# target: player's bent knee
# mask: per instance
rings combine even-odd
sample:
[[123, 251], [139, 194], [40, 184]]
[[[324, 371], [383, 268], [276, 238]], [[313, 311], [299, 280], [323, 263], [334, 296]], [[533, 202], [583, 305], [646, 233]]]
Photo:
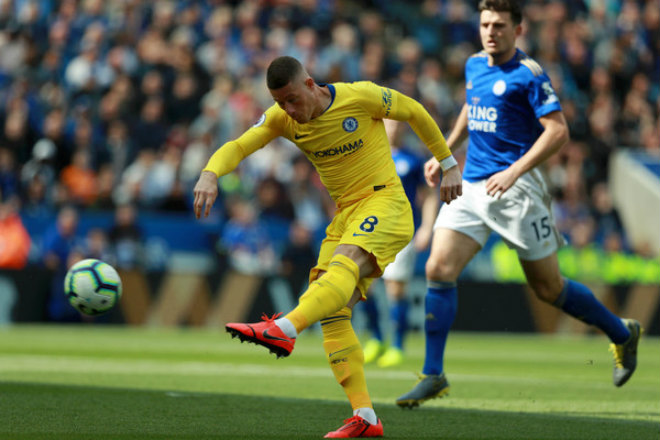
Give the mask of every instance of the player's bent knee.
[[425, 268], [426, 278], [430, 280], [441, 281], [454, 281], [458, 278], [459, 272], [458, 268], [453, 265], [446, 259], [433, 259], [429, 258], [426, 263]]

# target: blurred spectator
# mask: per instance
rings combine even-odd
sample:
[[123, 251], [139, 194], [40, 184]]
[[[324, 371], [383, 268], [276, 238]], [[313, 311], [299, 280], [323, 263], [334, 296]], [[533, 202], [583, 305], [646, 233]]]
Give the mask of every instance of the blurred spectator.
[[638, 73], [633, 76], [631, 88], [625, 95], [623, 101], [623, 105], [618, 122], [617, 132], [619, 133], [619, 143], [626, 147], [632, 147], [642, 144], [641, 135], [647, 127], [652, 127], [654, 123], [653, 112], [649, 99], [649, 94], [650, 84], [648, 79], [644, 74]]
[[334, 25], [331, 34], [331, 40], [330, 44], [321, 50], [318, 66], [315, 72], [327, 82], [348, 81], [356, 81], [360, 79], [360, 67], [359, 42], [357, 33], [355, 27], [347, 22], [340, 22]]
[[106, 231], [100, 228], [91, 228], [88, 232], [85, 238], [84, 248], [83, 250], [84, 258], [92, 258], [100, 260], [114, 266], [116, 265], [115, 257], [112, 252]]
[[78, 219], [78, 213], [72, 206], [65, 206], [57, 213], [56, 223], [49, 228], [44, 237], [43, 250], [43, 262], [45, 267], [54, 271], [61, 270], [65, 265], [69, 254], [74, 247], [79, 244], [79, 238], [77, 237]]
[[309, 272], [316, 263], [317, 255], [317, 251], [314, 243], [312, 231], [303, 224], [297, 221], [292, 223], [289, 230], [287, 243], [282, 253], [280, 269], [280, 274], [287, 279], [291, 287], [292, 292], [296, 295], [303, 292], [308, 282]]
[[101, 145], [97, 144], [97, 139], [98, 133], [96, 128], [91, 119], [91, 112], [90, 103], [82, 103], [77, 106], [78, 116], [72, 125], [71, 146], [72, 156], [79, 151], [84, 151], [88, 153], [91, 168], [97, 171], [101, 164], [107, 160], [107, 156]]
[[[15, 97], [6, 109], [7, 113], [4, 116], [3, 122], [0, 126], [0, 148], [7, 149], [10, 151], [15, 160], [22, 163], [29, 158], [30, 148], [36, 141], [36, 136], [33, 130], [31, 130], [28, 124], [28, 114], [24, 101]], [[2, 110], [0, 110], [0, 116], [2, 116]]]
[[272, 222], [290, 222], [294, 220], [294, 207], [289, 198], [282, 183], [272, 177], [266, 177], [259, 182], [256, 190], [257, 204], [259, 212], [258, 215], [261, 221], [265, 223]]
[[388, 59], [385, 44], [383, 41], [373, 39], [366, 42], [363, 48], [363, 55], [360, 61], [360, 76], [363, 80], [375, 82], [379, 82], [389, 67]]
[[[579, 224], [593, 220], [587, 204], [584, 186], [578, 173], [571, 173], [566, 180], [566, 183], [562, 190], [559, 200], [553, 205], [554, 215], [559, 232], [570, 239], [574, 230]], [[580, 237], [585, 236], [581, 233]]]
[[327, 192], [327, 190], [321, 185], [319, 177], [311, 162], [303, 155], [298, 155], [293, 161], [293, 171], [291, 180], [288, 183], [288, 189], [295, 212], [296, 221], [314, 233], [316, 233], [325, 228], [328, 224], [328, 220], [334, 213], [334, 203]]
[[90, 153], [86, 150], [78, 150], [73, 154], [72, 163], [63, 169], [60, 176], [60, 180], [63, 186], [67, 191], [70, 198], [71, 202], [84, 206], [89, 206], [94, 203], [98, 195], [98, 182], [97, 175], [91, 165]]
[[[325, 81], [370, 80], [414, 96], [427, 108], [444, 130], [450, 128], [464, 101], [464, 60], [477, 51], [478, 34], [476, 5], [454, 0], [343, 2], [308, 0], [277, 2], [192, 2], [177, 0], [160, 2], [46, 1], [0, 1], [0, 149], [11, 153], [0, 155], [0, 185], [5, 193], [20, 194], [23, 212], [41, 216], [70, 201], [95, 209], [112, 210], [116, 203], [138, 203], [142, 209], [186, 210], [191, 186], [212, 150], [256, 122], [272, 101], [264, 85], [263, 69], [276, 55], [291, 55], [301, 60], [313, 76]], [[558, 209], [570, 218], [587, 210], [596, 223], [597, 209], [593, 198], [571, 195], [579, 186], [585, 195], [606, 179], [610, 156], [620, 148], [641, 149], [660, 156], [660, 7], [658, 1], [592, 2], [537, 0], [524, 2], [523, 48], [547, 70], [563, 104], [573, 142], [547, 163], [552, 185], [563, 196]], [[323, 227], [333, 207], [324, 193], [316, 190], [313, 172], [293, 160], [295, 151], [289, 142], [280, 138], [251, 156], [237, 171], [248, 190], [270, 176], [285, 184], [282, 193], [292, 201], [295, 217], [314, 232]], [[229, 194], [240, 190], [234, 174], [219, 182]], [[312, 185], [295, 176], [308, 173]]]
[[589, 246], [593, 243], [594, 231], [594, 222], [592, 218], [584, 216], [586, 217], [577, 218], [569, 231], [568, 241], [569, 241], [572, 249], [579, 250], [583, 249]]
[[232, 77], [223, 74], [215, 79], [212, 89], [201, 98], [201, 111], [192, 122], [190, 129], [191, 136], [195, 137], [199, 137], [207, 135], [212, 136], [209, 140], [213, 145], [218, 146], [223, 144], [230, 139], [232, 133], [235, 117], [229, 104], [229, 99], [234, 87]]
[[258, 219], [253, 205], [247, 201], [236, 197], [228, 202], [229, 219], [222, 228], [219, 245], [222, 253], [227, 254], [230, 263], [236, 271], [248, 274], [270, 274], [275, 270], [276, 264], [275, 252], [264, 224]]
[[130, 204], [122, 204], [117, 207], [115, 211], [115, 218], [114, 223], [108, 233], [108, 239], [114, 255], [114, 260], [118, 269], [134, 269], [140, 267], [143, 257], [143, 234], [141, 229], [137, 223], [137, 213], [135, 207]]
[[93, 41], [82, 41], [80, 54], [71, 61], [66, 68], [65, 75], [66, 84], [74, 94], [81, 93], [91, 93], [98, 92], [108, 87], [114, 78], [112, 70], [105, 61], [100, 59], [100, 49]]
[[118, 179], [130, 163], [132, 163], [136, 155], [136, 149], [128, 133], [128, 128], [125, 122], [119, 118], [110, 122], [107, 133], [105, 149], [108, 155], [108, 160], [115, 178]]
[[310, 71], [318, 71], [319, 49], [317, 33], [315, 29], [308, 27], [303, 27], [296, 30], [293, 35], [293, 39], [291, 47], [288, 50], [288, 55], [296, 58]]
[[77, 235], [78, 225], [78, 212], [70, 206], [65, 206], [58, 212], [56, 221], [46, 232], [43, 239], [43, 265], [53, 273], [51, 289], [51, 296], [49, 300], [49, 314], [51, 319], [58, 321], [76, 321], [80, 319], [77, 311], [70, 306], [64, 295], [64, 278], [69, 267], [77, 261], [79, 257], [71, 258], [79, 253], [82, 248], [81, 238]]
[[26, 182], [24, 182], [25, 190], [22, 212], [27, 215], [33, 217], [41, 217], [45, 218], [50, 216], [54, 209], [53, 197], [52, 195], [55, 191], [55, 189], [48, 185], [40, 175], [35, 175], [33, 178]]
[[97, 175], [96, 184], [97, 182], [97, 195], [91, 207], [97, 210], [111, 211], [115, 208], [114, 197], [114, 192], [116, 181], [112, 167], [108, 164], [102, 166]]
[[154, 166], [156, 161], [156, 152], [151, 149], [143, 149], [138, 154], [136, 158], [124, 171], [121, 176], [114, 194], [114, 199], [117, 204], [134, 203], [138, 201], [142, 185], [147, 175]]
[[27, 187], [31, 181], [37, 177], [43, 181], [46, 186], [51, 186], [55, 183], [57, 175], [55, 165], [56, 145], [49, 139], [43, 138], [36, 142], [32, 150], [32, 157], [23, 165], [20, 178], [23, 185]]
[[30, 248], [31, 240], [29, 235], [23, 224], [18, 212], [18, 199], [14, 198], [6, 199], [0, 191], [0, 269], [22, 269], [27, 263]]
[[620, 251], [626, 247], [625, 240], [625, 234], [622, 222], [618, 212], [614, 206], [608, 186], [605, 182], [600, 182], [593, 187], [591, 195], [593, 210], [592, 215], [595, 224], [594, 237], [595, 242], [602, 247], [611, 250], [615, 247]]
[[183, 123], [188, 124], [193, 121], [199, 113], [199, 99], [201, 95], [198, 84], [194, 76], [188, 73], [182, 73], [176, 77], [173, 87], [171, 99], [168, 105], [168, 119], [170, 123], [175, 124]]
[[19, 175], [18, 177], [16, 162], [13, 154], [10, 150], [0, 147], [0, 195], [6, 198], [19, 195]]
[[186, 146], [181, 158], [180, 179], [185, 188], [191, 191], [207, 161], [215, 149], [215, 145], [212, 141], [212, 137], [209, 132], [205, 132], [197, 138], [197, 139]]
[[149, 208], [160, 208], [173, 193], [177, 179], [177, 171], [179, 167], [181, 159], [181, 151], [177, 146], [167, 142], [157, 156], [151, 167], [147, 171], [140, 185], [138, 202], [142, 207]]
[[140, 116], [133, 129], [131, 135], [134, 140], [139, 150], [146, 149], [159, 149], [165, 141], [167, 136], [167, 127], [165, 119], [165, 107], [163, 98], [156, 96], [148, 97], [141, 109]]
[[42, 129], [44, 138], [52, 142], [55, 146], [55, 153], [54, 162], [55, 168], [58, 173], [66, 166], [70, 163], [71, 159], [72, 148], [67, 141], [65, 134], [66, 115], [63, 108], [56, 108], [49, 111], [44, 120]]

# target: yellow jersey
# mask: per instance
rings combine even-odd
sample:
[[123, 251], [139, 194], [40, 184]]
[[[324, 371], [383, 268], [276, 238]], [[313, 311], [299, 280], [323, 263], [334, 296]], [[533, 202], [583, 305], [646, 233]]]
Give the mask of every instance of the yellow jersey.
[[380, 187], [400, 184], [391, 155], [391, 151], [383, 122], [384, 118], [408, 122], [416, 133], [439, 161], [451, 155], [441, 131], [423, 106], [416, 101], [392, 89], [381, 87], [371, 82], [364, 82], [327, 84], [332, 100], [325, 112], [304, 124], [298, 123], [275, 103], [261, 117], [258, 122], [237, 139], [226, 143], [215, 152], [204, 170], [221, 176], [233, 170], [241, 160], [280, 135], [295, 143], [316, 168], [323, 183], [338, 206], [360, 199]]

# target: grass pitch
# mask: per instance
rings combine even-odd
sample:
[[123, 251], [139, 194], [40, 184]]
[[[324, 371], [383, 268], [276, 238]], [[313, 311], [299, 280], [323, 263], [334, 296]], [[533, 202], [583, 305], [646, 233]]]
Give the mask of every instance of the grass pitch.
[[[19, 326], [0, 328], [0, 439], [319, 439], [351, 415], [350, 406], [325, 362], [319, 334], [302, 334], [291, 357], [278, 360], [261, 347], [240, 343], [219, 330], [157, 329], [85, 325], [73, 326]], [[389, 370], [367, 365], [367, 379], [376, 410], [384, 423], [386, 439], [612, 439], [657, 440], [660, 436], [660, 348], [658, 338], [642, 338], [638, 369], [628, 384], [618, 389], [611, 384], [611, 357], [605, 336], [583, 338], [530, 335], [452, 333], [446, 352], [446, 370], [453, 389], [449, 397], [428, 402], [416, 410], [400, 410], [393, 400], [416, 383], [414, 373], [422, 367], [423, 341], [420, 334], [409, 338], [405, 364]]]

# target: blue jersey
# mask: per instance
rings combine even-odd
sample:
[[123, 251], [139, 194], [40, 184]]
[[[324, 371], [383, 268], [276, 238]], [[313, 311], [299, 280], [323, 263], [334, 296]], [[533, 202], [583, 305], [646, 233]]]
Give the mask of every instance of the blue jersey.
[[469, 58], [465, 65], [466, 101], [468, 108], [468, 125], [469, 139], [466, 162], [463, 173], [463, 179], [472, 182], [479, 181], [507, 168], [527, 152], [544, 129], [537, 119], [555, 111], [561, 111], [561, 107], [553, 89], [549, 78], [539, 64], [525, 54], [518, 48], [515, 55], [510, 61], [500, 65], [489, 66], [487, 54], [482, 51]]
[[395, 164], [396, 172], [400, 179], [407, 197], [413, 209], [414, 224], [418, 224], [419, 211], [416, 207], [416, 201], [417, 191], [419, 186], [425, 184], [424, 173], [424, 159], [405, 148], [393, 148], [392, 153], [392, 158]]

